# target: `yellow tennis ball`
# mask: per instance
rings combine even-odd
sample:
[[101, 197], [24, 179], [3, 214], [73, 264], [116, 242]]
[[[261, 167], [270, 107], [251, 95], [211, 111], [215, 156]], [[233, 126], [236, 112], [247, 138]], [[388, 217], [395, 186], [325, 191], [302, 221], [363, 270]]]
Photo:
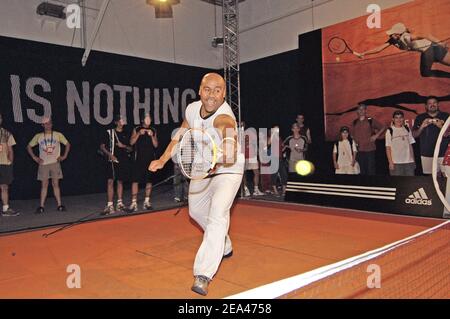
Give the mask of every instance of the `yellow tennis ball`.
[[340, 62], [340, 57], [338, 55], [336, 58], [337, 63], [338, 62]]
[[306, 160], [301, 160], [296, 163], [295, 169], [298, 174], [302, 176], [306, 176], [312, 174], [314, 170], [314, 165], [310, 162]]

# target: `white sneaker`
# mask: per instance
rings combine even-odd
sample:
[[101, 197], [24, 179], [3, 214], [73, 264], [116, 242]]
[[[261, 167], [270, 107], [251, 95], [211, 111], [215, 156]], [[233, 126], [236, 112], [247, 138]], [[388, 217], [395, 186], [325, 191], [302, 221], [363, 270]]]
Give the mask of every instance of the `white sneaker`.
[[114, 206], [112, 205], [107, 205], [104, 210], [103, 209], [102, 215], [110, 215], [115, 213]]
[[260, 191], [258, 187], [256, 187], [253, 194], [255, 196], [260, 196], [264, 195], [264, 193]]
[[248, 188], [246, 186], [244, 189], [244, 197], [248, 197], [251, 196], [251, 195]]
[[138, 211], [138, 207], [136, 202], [133, 203], [129, 206], [128, 211], [129, 213], [133, 212], [137, 212]]
[[117, 202], [116, 209], [117, 211], [122, 212], [126, 210], [126, 206], [121, 202], [119, 202], [118, 204]]
[[144, 202], [143, 206], [143, 210], [147, 210], [152, 209], [152, 204], [149, 202]]

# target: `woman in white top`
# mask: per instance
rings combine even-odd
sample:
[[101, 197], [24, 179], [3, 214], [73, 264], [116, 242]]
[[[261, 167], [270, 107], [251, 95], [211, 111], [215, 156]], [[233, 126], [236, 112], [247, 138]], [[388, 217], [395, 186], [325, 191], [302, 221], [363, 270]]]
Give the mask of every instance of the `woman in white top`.
[[450, 54], [448, 50], [448, 46], [445, 42], [438, 39], [431, 35], [421, 36], [414, 34], [402, 23], [396, 23], [391, 29], [386, 32], [389, 37], [388, 41], [380, 46], [362, 53], [353, 52], [354, 54], [361, 58], [367, 55], [379, 53], [392, 45], [401, 50], [408, 51], [415, 51], [421, 53], [420, 66], [420, 72], [422, 77], [429, 77], [450, 78], [450, 73], [442, 70], [433, 70], [432, 67], [434, 63], [439, 63], [450, 67]]
[[356, 156], [357, 150], [355, 142], [351, 138], [349, 132], [349, 128], [345, 126], [340, 128], [340, 139], [335, 144], [333, 150], [333, 161], [335, 169], [335, 174], [351, 174], [355, 175], [360, 173], [359, 165], [356, 161]]
[[391, 127], [386, 130], [385, 137], [386, 153], [389, 164], [390, 175], [395, 176], [414, 176], [416, 167], [414, 157], [414, 153], [412, 145], [415, 143], [415, 139], [413, 138], [412, 133], [408, 126], [405, 125], [404, 115], [402, 111], [395, 111], [393, 114], [393, 122]]

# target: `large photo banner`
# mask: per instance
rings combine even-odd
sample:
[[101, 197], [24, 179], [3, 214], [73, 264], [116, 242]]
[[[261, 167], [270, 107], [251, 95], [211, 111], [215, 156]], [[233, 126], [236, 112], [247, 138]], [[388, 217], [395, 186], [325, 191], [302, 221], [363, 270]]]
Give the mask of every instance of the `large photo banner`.
[[368, 28], [366, 16], [361, 17], [322, 29], [322, 49], [324, 92], [325, 128], [326, 140], [331, 141], [337, 140], [340, 126], [350, 126], [356, 116], [356, 106], [360, 103], [368, 105], [368, 115], [382, 123], [387, 125], [391, 122], [393, 112], [398, 109], [404, 112], [407, 125], [411, 127], [417, 115], [424, 112], [426, 97], [432, 95], [438, 98], [441, 111], [450, 112], [450, 0], [419, 0], [381, 11], [381, 28]]

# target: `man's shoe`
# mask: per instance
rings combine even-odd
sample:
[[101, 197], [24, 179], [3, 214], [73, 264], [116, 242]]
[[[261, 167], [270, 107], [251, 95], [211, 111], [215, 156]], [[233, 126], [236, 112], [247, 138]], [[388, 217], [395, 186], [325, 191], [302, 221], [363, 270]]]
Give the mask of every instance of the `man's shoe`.
[[201, 295], [206, 296], [208, 292], [209, 278], [205, 276], [199, 275], [200, 276], [195, 276], [195, 278], [192, 288], [191, 286], [191, 290]]
[[37, 208], [35, 212], [35, 214], [40, 214], [44, 213], [44, 207], [41, 206]]
[[114, 206], [112, 205], [107, 205], [103, 211], [101, 215], [110, 215], [115, 213]]
[[138, 207], [136, 202], [133, 202], [128, 208], [127, 212], [130, 213], [136, 212], [138, 211]]
[[152, 204], [149, 202], [144, 202], [143, 206], [143, 210], [151, 210], [152, 208]]
[[121, 212], [126, 211], [126, 206], [121, 202], [119, 203], [117, 203], [116, 207], [116, 211]]
[[9, 217], [18, 216], [20, 215], [20, 213], [10, 208], [6, 209], [8, 210], [2, 212], [1, 215], [5, 217]]
[[233, 250], [230, 251], [230, 252], [224, 255], [223, 254], [223, 259], [229, 258], [233, 256]]
[[57, 211], [60, 212], [65, 212], [67, 210], [65, 206], [63, 205], [61, 205], [57, 207]]
[[261, 196], [265, 194], [261, 192], [257, 186], [254, 191], [253, 196]]

